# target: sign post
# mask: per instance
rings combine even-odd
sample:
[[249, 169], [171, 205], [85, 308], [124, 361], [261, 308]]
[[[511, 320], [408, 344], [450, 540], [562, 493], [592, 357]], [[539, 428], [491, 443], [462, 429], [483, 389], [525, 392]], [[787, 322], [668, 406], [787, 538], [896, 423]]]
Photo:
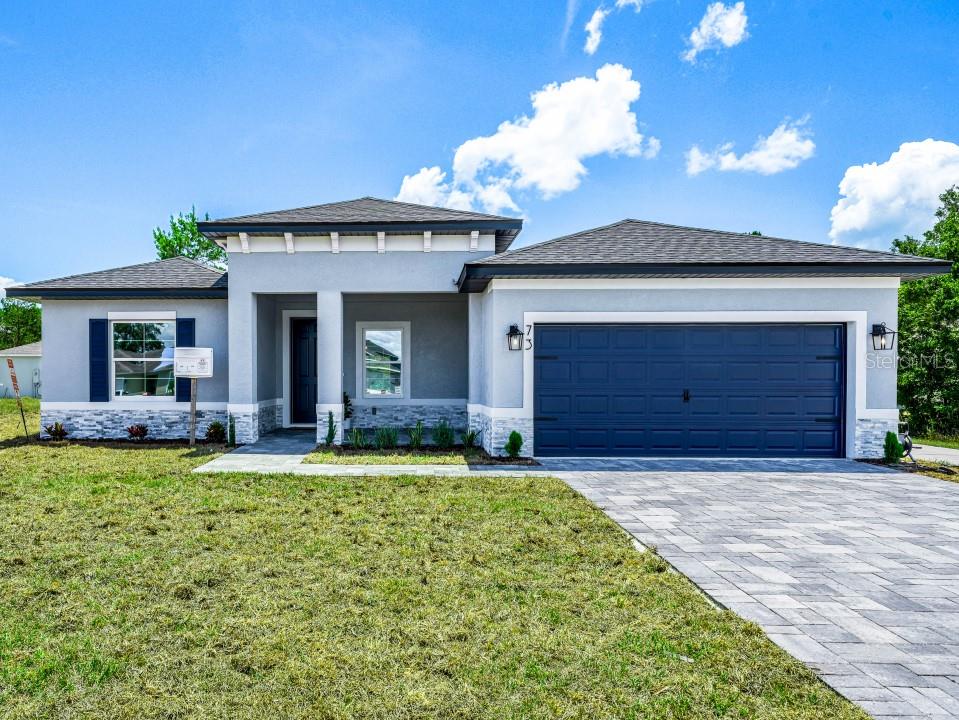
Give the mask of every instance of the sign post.
[[178, 378], [190, 378], [190, 419], [189, 442], [191, 447], [195, 445], [196, 431], [196, 412], [197, 378], [211, 378], [213, 374], [213, 352], [211, 348], [177, 347], [174, 350], [174, 375]]
[[7, 359], [7, 364], [14, 392], [17, 402], [23, 425], [25, 438], [29, 440], [29, 435], [18, 381], [15, 370], [13, 359], [9, 357]]

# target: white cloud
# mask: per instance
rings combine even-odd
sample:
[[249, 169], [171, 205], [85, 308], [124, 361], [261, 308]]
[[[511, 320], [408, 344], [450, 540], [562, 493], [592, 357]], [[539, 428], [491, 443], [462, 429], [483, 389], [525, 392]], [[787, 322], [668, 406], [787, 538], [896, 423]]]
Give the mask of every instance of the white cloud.
[[596, 9], [584, 28], [587, 34], [586, 41], [584, 47], [584, 52], [589, 55], [593, 55], [597, 50], [602, 39], [602, 27], [603, 23], [610, 13], [605, 7], [601, 6]]
[[959, 183], [959, 145], [951, 142], [927, 139], [920, 142], [905, 142], [884, 162], [859, 165], [848, 167], [839, 185], [840, 198], [832, 209], [830, 237], [834, 243], [852, 244], [887, 250], [893, 238], [909, 234], [917, 237], [935, 223], [934, 214], [939, 205], [939, 195], [951, 186]]
[[12, 278], [0, 276], [0, 299], [4, 298], [6, 294], [4, 289], [19, 284]]
[[452, 180], [447, 182], [445, 173], [438, 167], [421, 169], [415, 176], [405, 176], [397, 199], [407, 201], [459, 207], [477, 204], [489, 212], [518, 209], [512, 195], [516, 191], [535, 191], [547, 199], [577, 188], [587, 172], [584, 160], [601, 155], [655, 156], [661, 147], [657, 138], [646, 139], [638, 130], [636, 116], [629, 107], [640, 97], [640, 86], [629, 69], [617, 64], [607, 64], [597, 70], [595, 77], [578, 77], [559, 84], [553, 82], [530, 95], [534, 113], [501, 123], [494, 134], [469, 139], [457, 148], [454, 155]]
[[[586, 32], [587, 36], [584, 46], [584, 52], [589, 55], [593, 55], [597, 51], [602, 39], [602, 27], [606, 19], [614, 10], [608, 9], [603, 5], [599, 5], [596, 9], [584, 28]], [[637, 14], [642, 8], [645, 0], [616, 0], [615, 5], [615, 10], [619, 10], [629, 7], [633, 8]]]
[[745, 2], [738, 2], [733, 5], [727, 6], [720, 2], [714, 2], [708, 6], [706, 11], [698, 26], [694, 28], [688, 40], [689, 48], [683, 55], [683, 59], [693, 64], [698, 54], [705, 50], [723, 46], [729, 48], [741, 43], [748, 37], [747, 26], [748, 19], [745, 10]]
[[565, 50], [569, 34], [578, 11], [579, 4], [579, 0], [567, 0], [564, 22], [561, 38], [561, 48]]
[[796, 167], [803, 161], [813, 156], [815, 149], [815, 144], [811, 138], [811, 132], [806, 126], [807, 119], [802, 119], [794, 122], [784, 121], [768, 136], [760, 136], [750, 151], [738, 156], [732, 151], [733, 143], [727, 143], [710, 152], [704, 152], [697, 146], [693, 146], [686, 154], [686, 171], [688, 175], [695, 176], [707, 170], [754, 172], [765, 175], [775, 174]]

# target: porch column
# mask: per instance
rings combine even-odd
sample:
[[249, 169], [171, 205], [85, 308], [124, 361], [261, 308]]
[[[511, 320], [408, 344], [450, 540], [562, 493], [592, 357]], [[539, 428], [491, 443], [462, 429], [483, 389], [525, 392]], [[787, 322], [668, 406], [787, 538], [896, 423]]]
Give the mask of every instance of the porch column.
[[319, 443], [325, 442], [329, 413], [332, 412], [337, 426], [335, 444], [342, 443], [343, 403], [343, 309], [342, 294], [338, 291], [317, 292], [317, 439]]
[[230, 293], [228, 302], [229, 396], [227, 411], [234, 428], [236, 443], [252, 443], [258, 439], [258, 409], [256, 399], [256, 326], [257, 296], [253, 293], [236, 292]]

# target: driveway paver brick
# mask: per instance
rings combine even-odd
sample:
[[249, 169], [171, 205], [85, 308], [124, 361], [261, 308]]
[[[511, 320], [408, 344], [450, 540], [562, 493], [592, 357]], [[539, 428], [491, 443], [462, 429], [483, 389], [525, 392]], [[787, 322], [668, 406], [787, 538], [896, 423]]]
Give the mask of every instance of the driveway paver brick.
[[719, 604], [762, 626], [773, 641], [818, 672], [827, 683], [877, 718], [959, 718], [959, 485], [848, 461], [721, 460], [569, 460], [547, 460], [544, 466], [595, 503], [640, 542], [656, 551]]

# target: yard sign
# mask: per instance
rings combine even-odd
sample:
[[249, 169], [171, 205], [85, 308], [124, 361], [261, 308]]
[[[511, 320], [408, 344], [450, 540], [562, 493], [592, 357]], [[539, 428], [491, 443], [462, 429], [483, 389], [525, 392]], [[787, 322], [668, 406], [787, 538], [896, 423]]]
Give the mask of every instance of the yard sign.
[[209, 378], [213, 376], [213, 352], [211, 348], [177, 347], [174, 351], [174, 376], [179, 377], [189, 378], [191, 383], [190, 394], [190, 424], [189, 443], [191, 447], [195, 445], [196, 427], [196, 406], [197, 378]]
[[25, 437], [29, 440], [29, 436], [23, 405], [18, 382], [15, 370], [13, 359], [9, 357], [7, 359], [7, 364], [14, 392], [20, 412], [24, 430]]

